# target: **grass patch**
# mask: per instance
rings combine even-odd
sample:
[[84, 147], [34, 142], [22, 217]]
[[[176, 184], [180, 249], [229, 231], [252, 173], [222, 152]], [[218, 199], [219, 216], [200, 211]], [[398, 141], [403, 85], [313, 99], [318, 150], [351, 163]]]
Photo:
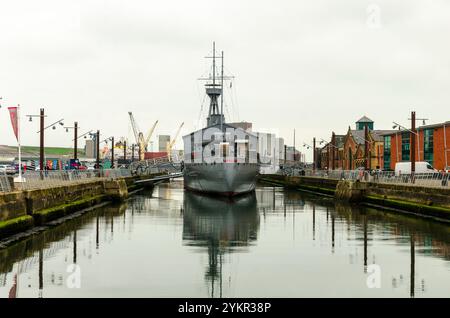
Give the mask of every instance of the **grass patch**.
[[[45, 147], [44, 151], [47, 156], [56, 155], [72, 155], [73, 153], [73, 148], [55, 147]], [[26, 153], [39, 153], [39, 147], [37, 146], [22, 146], [22, 151]], [[84, 149], [78, 149], [77, 151], [79, 155], [84, 155]], [[13, 149], [17, 149], [17, 147], [10, 147]]]

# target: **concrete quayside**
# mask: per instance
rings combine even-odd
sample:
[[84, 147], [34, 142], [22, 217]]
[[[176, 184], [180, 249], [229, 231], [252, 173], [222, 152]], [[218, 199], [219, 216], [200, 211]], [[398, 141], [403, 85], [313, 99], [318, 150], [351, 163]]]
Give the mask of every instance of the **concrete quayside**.
[[176, 174], [155, 173], [143, 176], [136, 175], [127, 177], [111, 178], [94, 178], [77, 182], [70, 182], [64, 185], [26, 190], [19, 190], [8, 192], [0, 192], [0, 247], [7, 245], [26, 236], [34, 233], [33, 229], [44, 226], [57, 219], [63, 218], [80, 211], [87, 211], [111, 202], [124, 201], [132, 194], [145, 188], [152, 188], [155, 184], [180, 176]]
[[450, 223], [450, 188], [446, 187], [441, 188], [395, 184], [388, 184], [372, 182], [362, 182], [358, 180], [342, 180], [330, 178], [303, 176], [288, 176], [272, 174], [273, 175], [260, 175], [259, 181], [264, 183], [273, 184], [326, 196], [342, 201], [371, 206], [403, 213], [415, 214], [422, 217], [431, 218], [438, 221]]

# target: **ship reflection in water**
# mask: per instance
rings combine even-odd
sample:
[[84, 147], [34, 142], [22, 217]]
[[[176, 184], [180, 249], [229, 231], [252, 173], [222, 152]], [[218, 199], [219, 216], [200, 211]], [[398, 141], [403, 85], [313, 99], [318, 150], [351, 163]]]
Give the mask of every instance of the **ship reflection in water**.
[[247, 246], [251, 245], [256, 241], [259, 224], [259, 215], [257, 211], [257, 202], [255, 193], [250, 193], [232, 198], [220, 198], [212, 197], [190, 192], [185, 192], [184, 196], [183, 242], [184, 246], [198, 247], [206, 249], [208, 254], [208, 265], [206, 271], [205, 278], [210, 284], [210, 297], [223, 297], [223, 268], [224, 254], [236, 251], [243, 252]]
[[[417, 218], [356, 206], [342, 205], [333, 201], [275, 187], [258, 186], [254, 193], [236, 197], [228, 201], [184, 191], [181, 180], [157, 185], [153, 192], [140, 192], [124, 204], [104, 206], [0, 250], [0, 297], [263, 297], [447, 297], [450, 293], [450, 232], [448, 225]], [[381, 288], [368, 288], [367, 280], [373, 272], [373, 264], [381, 269]], [[73, 265], [79, 266], [81, 288], [70, 288]]]

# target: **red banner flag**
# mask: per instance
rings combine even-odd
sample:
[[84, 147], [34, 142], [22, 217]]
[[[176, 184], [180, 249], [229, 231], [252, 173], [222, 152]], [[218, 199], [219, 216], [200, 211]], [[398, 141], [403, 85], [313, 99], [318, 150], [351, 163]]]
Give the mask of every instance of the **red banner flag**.
[[9, 292], [9, 298], [16, 298], [17, 296], [17, 274], [15, 274], [13, 282], [13, 286], [11, 288]]
[[9, 113], [10, 111], [10, 116], [12, 125], [14, 132], [15, 135], [17, 140], [18, 140], [18, 115], [17, 117], [18, 111], [18, 107], [8, 107]]

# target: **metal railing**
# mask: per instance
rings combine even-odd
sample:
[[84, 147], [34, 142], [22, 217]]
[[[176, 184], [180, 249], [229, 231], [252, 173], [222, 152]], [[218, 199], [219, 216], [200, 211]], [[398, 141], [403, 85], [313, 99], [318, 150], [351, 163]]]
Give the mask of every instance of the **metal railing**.
[[181, 165], [182, 164], [170, 161], [167, 157], [159, 157], [161, 158], [150, 159], [142, 161], [134, 162], [130, 166], [130, 170], [132, 174], [139, 175], [146, 175], [158, 173], [174, 173], [181, 172]]
[[22, 176], [22, 182], [16, 182], [12, 184], [6, 173], [0, 173], [0, 192], [8, 192], [16, 190], [29, 190], [47, 188], [61, 186], [76, 183], [83, 183], [90, 182], [95, 178], [99, 178], [108, 180], [126, 177], [130, 177], [134, 175], [144, 176], [157, 173], [166, 173], [168, 174], [181, 172], [181, 164], [169, 161], [167, 157], [162, 157], [143, 161], [133, 162], [128, 168], [112, 169], [86, 170], [55, 170], [33, 171], [25, 171]]
[[15, 189], [20, 190], [27, 190], [40, 189], [61, 186], [78, 183], [84, 183], [91, 182], [95, 179], [108, 180], [112, 180], [124, 177], [132, 176], [130, 170], [126, 169], [104, 169], [100, 170], [55, 170], [33, 171], [26, 171], [22, 176], [22, 182], [15, 182]]
[[12, 189], [9, 178], [11, 176], [9, 176], [5, 173], [0, 173], [0, 192], [10, 192]]
[[394, 171], [384, 171], [346, 170], [315, 170], [317, 171], [309, 170], [305, 170], [304, 176], [316, 177], [340, 180], [350, 180], [363, 182], [367, 182], [391, 184], [397, 184], [413, 186], [432, 187], [436, 187], [440, 188], [445, 187], [449, 187], [450, 182], [450, 174], [446, 173], [445, 174], [437, 172], [431, 173], [402, 174], [396, 175]]

